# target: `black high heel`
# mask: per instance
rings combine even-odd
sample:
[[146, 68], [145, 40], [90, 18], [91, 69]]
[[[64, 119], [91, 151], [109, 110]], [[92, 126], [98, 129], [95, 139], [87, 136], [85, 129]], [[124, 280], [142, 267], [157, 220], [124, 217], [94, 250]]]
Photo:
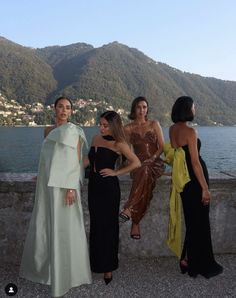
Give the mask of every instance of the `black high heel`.
[[112, 275], [109, 277], [105, 277], [105, 274], [104, 277], [104, 281], [107, 286], [112, 280]]
[[108, 278], [105, 278], [104, 276], [104, 280], [107, 286], [112, 280], [112, 277]]
[[188, 265], [184, 265], [181, 263], [182, 259], [179, 263], [179, 266], [182, 274], [185, 274], [188, 270]]

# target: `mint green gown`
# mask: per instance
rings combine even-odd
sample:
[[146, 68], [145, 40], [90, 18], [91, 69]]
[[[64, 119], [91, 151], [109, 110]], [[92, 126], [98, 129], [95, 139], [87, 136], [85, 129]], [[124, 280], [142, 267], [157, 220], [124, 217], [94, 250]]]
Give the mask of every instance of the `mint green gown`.
[[[40, 156], [39, 167], [36, 189], [35, 201], [29, 228], [25, 243], [20, 269], [20, 276], [35, 282], [51, 285], [51, 295], [55, 297], [64, 295], [70, 288], [85, 284], [91, 283], [91, 275], [87, 243], [83, 219], [83, 213], [81, 204], [80, 185], [82, 184], [83, 174], [82, 158], [78, 161], [77, 147], [78, 141], [81, 146], [81, 155], [83, 143], [87, 143], [83, 130], [79, 127], [71, 123], [66, 123], [52, 130], [44, 140]], [[67, 189], [76, 189], [76, 201], [72, 206], [65, 205], [64, 201]]]

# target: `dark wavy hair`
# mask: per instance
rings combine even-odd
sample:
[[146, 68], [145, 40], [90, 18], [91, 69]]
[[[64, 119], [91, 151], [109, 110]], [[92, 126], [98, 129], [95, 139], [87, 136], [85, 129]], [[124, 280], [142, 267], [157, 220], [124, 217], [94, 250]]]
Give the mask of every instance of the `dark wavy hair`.
[[109, 125], [109, 127], [116, 142], [126, 142], [126, 138], [125, 135], [121, 118], [119, 114], [114, 111], [106, 111], [100, 115], [100, 118], [105, 118]]
[[[131, 108], [130, 114], [128, 116], [129, 119], [133, 120], [136, 118], [135, 111], [136, 113], [136, 108], [139, 102], [143, 101], [146, 102], [148, 109], [149, 107], [149, 106], [148, 102], [146, 98], [142, 96], [138, 96], [140, 97], [135, 98], [132, 103]], [[146, 118], [147, 121], [147, 114], [145, 118]], [[148, 110], [147, 113], [148, 115]]]
[[63, 96], [60, 96], [60, 97], [56, 99], [54, 103], [54, 105], [55, 109], [60, 100], [64, 100], [64, 99], [70, 102], [71, 108], [72, 110], [73, 106], [71, 99], [68, 98]]
[[175, 102], [172, 108], [171, 117], [171, 118], [174, 123], [181, 122], [191, 121], [194, 119], [194, 115], [192, 111], [193, 101], [194, 100], [190, 97], [188, 96], [180, 96]]

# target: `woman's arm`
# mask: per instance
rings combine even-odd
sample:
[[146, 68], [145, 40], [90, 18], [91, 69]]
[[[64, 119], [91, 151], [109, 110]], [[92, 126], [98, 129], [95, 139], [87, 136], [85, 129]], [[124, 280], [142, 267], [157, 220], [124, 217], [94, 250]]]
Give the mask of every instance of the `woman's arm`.
[[155, 121], [153, 125], [154, 131], [155, 131], [157, 135], [159, 148], [158, 149], [156, 153], [154, 154], [158, 157], [162, 154], [163, 150], [164, 142], [164, 138], [162, 129], [159, 123], [160, 122]]
[[[84, 168], [87, 168], [90, 164], [88, 156], [84, 156], [83, 160], [83, 164]], [[96, 136], [93, 136], [91, 144], [91, 146], [95, 146], [96, 140], [98, 139], [98, 135], [94, 135]]]
[[80, 162], [81, 156], [81, 147], [80, 142], [78, 142], [77, 147], [77, 154], [79, 162]]
[[116, 176], [124, 174], [129, 172], [141, 166], [141, 164], [138, 158], [131, 150], [127, 143], [118, 143], [117, 146], [119, 152], [125, 156], [128, 161], [128, 165], [117, 170], [107, 169], [109, 168], [103, 169], [100, 172], [100, 173], [103, 177], [112, 176]]
[[83, 159], [83, 164], [84, 168], [87, 168], [90, 164], [88, 156], [85, 156]]
[[124, 126], [124, 130], [127, 142], [130, 143], [130, 138], [131, 130], [131, 126], [132, 125], [128, 124]]
[[[48, 127], [45, 127], [44, 130], [44, 137], [45, 139], [51, 130], [52, 130], [52, 126]], [[33, 176], [32, 179], [34, 181], [38, 180], [37, 179], [37, 176]]]
[[202, 190], [202, 201], [205, 205], [206, 204], [210, 201], [210, 194], [209, 190], [208, 185], [205, 178], [201, 164], [199, 160], [199, 157], [197, 145], [197, 136], [196, 131], [192, 128], [190, 128], [188, 137], [187, 138], [187, 142], [191, 159], [191, 163], [193, 168], [193, 170], [198, 181], [201, 186]]
[[[70, 206], [71, 205], [75, 202], [76, 192], [76, 190], [74, 189], [67, 189], [66, 192], [65, 200], [65, 204]], [[81, 157], [81, 149], [80, 142], [78, 142], [77, 147], [77, 151], [78, 161], [80, 161]]]

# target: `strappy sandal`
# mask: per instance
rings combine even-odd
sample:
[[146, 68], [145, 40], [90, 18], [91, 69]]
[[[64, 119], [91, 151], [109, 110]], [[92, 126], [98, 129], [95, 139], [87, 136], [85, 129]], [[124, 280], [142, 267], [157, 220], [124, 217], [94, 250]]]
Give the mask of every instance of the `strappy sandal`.
[[119, 214], [119, 221], [122, 223], [126, 222], [130, 220], [130, 216], [129, 216], [126, 214], [122, 212]]
[[141, 235], [139, 234], [131, 234], [130, 236], [132, 239], [139, 240], [141, 239]]

